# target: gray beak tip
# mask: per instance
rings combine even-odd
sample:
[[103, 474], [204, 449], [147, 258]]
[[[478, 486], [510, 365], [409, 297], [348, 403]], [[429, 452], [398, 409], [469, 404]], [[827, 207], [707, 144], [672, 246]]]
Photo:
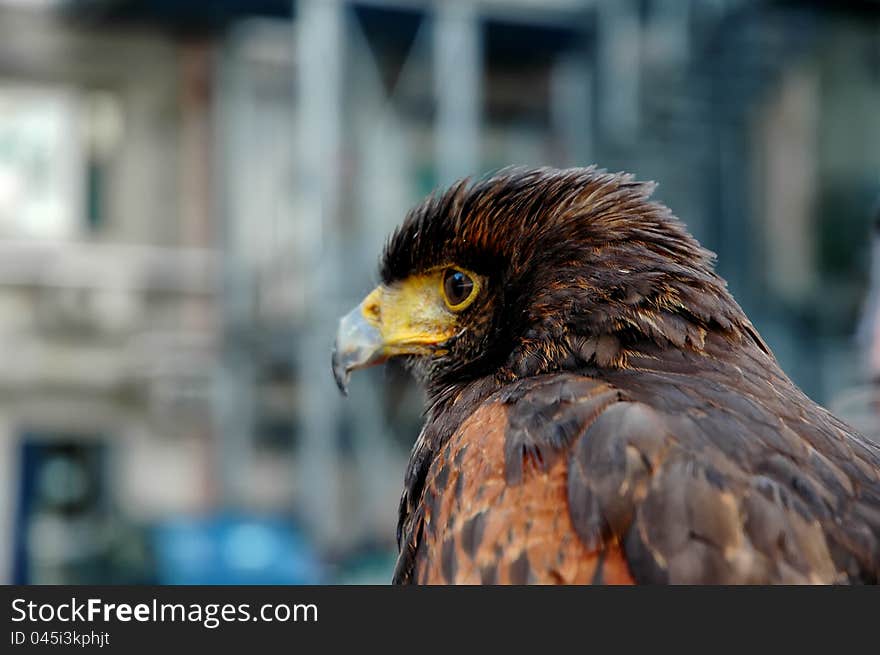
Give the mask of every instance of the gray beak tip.
[[343, 396], [348, 397], [348, 385], [350, 378], [350, 372], [345, 365], [340, 362], [339, 352], [338, 347], [334, 347], [331, 362], [333, 376], [337, 386]]
[[360, 304], [340, 320], [332, 356], [332, 371], [337, 385], [343, 395], [347, 395], [348, 384], [352, 371], [372, 365], [382, 361], [382, 349], [383, 345], [382, 336], [377, 328], [369, 323], [364, 317]]

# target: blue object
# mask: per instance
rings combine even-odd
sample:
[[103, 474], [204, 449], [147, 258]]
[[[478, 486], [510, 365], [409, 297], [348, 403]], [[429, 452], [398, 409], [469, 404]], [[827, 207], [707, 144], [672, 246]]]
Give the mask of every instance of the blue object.
[[155, 527], [154, 545], [157, 577], [160, 584], [179, 585], [204, 585], [319, 584], [323, 579], [322, 566], [313, 548], [295, 524], [286, 519], [225, 513], [198, 517], [184, 517], [162, 522]]

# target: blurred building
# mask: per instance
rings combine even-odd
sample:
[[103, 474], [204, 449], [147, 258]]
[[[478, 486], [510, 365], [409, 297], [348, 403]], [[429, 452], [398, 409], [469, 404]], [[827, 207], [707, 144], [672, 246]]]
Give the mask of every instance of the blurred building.
[[213, 498], [211, 392], [219, 341], [216, 279], [219, 273], [210, 206], [208, 140], [210, 99], [206, 92], [209, 74], [203, 49], [179, 44], [155, 30], [96, 30], [73, 26], [55, 14], [15, 6], [0, 8], [0, 332], [5, 361], [0, 374], [0, 457], [5, 485], [0, 500], [0, 541], [4, 578], [40, 582], [111, 580], [147, 576], [147, 553], [136, 527], [171, 512], [191, 512], [207, 507]]
[[795, 381], [820, 402], [829, 402], [866, 375], [853, 335], [867, 284], [871, 204], [880, 191], [880, 3], [732, 0], [221, 0], [171, 3], [158, 0], [0, 0], [0, 346], [6, 357], [0, 371], [0, 579], [35, 582], [180, 581], [386, 581], [390, 574], [397, 503], [407, 454], [420, 426], [421, 397], [403, 373], [393, 367], [355, 377], [349, 399], [340, 399], [328, 370], [336, 318], [375, 284], [375, 261], [386, 235], [412, 205], [437, 185], [511, 164], [599, 165], [660, 182], [657, 193], [719, 257], [719, 270]]

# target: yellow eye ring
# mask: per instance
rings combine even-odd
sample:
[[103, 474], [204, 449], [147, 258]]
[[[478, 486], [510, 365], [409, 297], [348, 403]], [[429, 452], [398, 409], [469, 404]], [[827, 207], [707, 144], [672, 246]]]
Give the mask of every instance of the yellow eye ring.
[[478, 295], [480, 290], [480, 282], [476, 275], [457, 267], [449, 267], [444, 270], [440, 279], [440, 292], [448, 309], [454, 312], [459, 312], [471, 305]]

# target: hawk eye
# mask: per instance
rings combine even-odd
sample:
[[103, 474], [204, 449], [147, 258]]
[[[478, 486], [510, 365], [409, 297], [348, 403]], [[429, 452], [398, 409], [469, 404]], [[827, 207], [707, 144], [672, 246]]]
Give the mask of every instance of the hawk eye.
[[477, 288], [472, 278], [467, 274], [457, 269], [450, 268], [446, 270], [444, 274], [442, 287], [444, 298], [450, 309], [455, 310], [463, 309], [473, 297]]

